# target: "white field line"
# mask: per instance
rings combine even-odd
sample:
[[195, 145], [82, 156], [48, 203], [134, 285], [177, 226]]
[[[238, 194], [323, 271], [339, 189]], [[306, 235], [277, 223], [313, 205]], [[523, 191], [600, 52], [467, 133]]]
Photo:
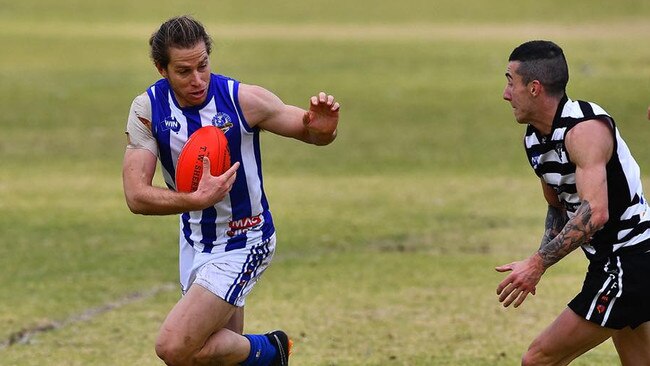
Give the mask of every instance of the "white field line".
[[[446, 24], [424, 23], [384, 24], [291, 24], [234, 24], [228, 25], [206, 23], [206, 27], [215, 40], [228, 39], [299, 40], [362, 41], [410, 41], [445, 40], [472, 40], [531, 39], [535, 38], [556, 39], [583, 39], [602, 40], [635, 39], [644, 40], [650, 32], [650, 22], [633, 20], [608, 23], [605, 27], [601, 24], [550, 24], [546, 23], [498, 24]], [[0, 36], [14, 36], [18, 37], [27, 35], [51, 38], [95, 38], [148, 40], [149, 35], [156, 29], [157, 24], [109, 23], [78, 23], [56, 22], [30, 23], [20, 22], [5, 22], [0, 27]]]
[[166, 292], [174, 290], [179, 291], [179, 287], [177, 284], [167, 283], [155, 287], [147, 291], [135, 292], [115, 301], [93, 308], [88, 309], [80, 313], [72, 315], [62, 321], [51, 321], [17, 331], [9, 335], [8, 338], [0, 341], [0, 350], [4, 349], [16, 344], [29, 344], [32, 338], [40, 333], [56, 330], [72, 324], [91, 320], [99, 315], [139, 301], [147, 300], [162, 292]]

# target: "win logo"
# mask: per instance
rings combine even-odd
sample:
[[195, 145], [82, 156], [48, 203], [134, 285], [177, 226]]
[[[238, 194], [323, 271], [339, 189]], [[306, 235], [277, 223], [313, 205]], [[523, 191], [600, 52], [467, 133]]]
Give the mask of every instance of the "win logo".
[[166, 131], [171, 129], [172, 131], [177, 132], [180, 130], [180, 124], [176, 119], [176, 118], [172, 116], [168, 116], [170, 117], [167, 117], [162, 121], [160, 125], [162, 131]]

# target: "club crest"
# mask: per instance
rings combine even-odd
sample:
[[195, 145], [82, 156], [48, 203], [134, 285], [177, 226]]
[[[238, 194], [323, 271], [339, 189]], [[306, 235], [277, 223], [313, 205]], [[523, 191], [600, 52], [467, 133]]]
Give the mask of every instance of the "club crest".
[[226, 132], [233, 126], [231, 118], [228, 114], [221, 112], [219, 112], [212, 118], [211, 123], [212, 125], [217, 127], [223, 131], [224, 133]]
[[538, 167], [540, 163], [540, 155], [536, 155], [531, 157], [531, 164], [534, 170], [535, 168], [535, 171]]

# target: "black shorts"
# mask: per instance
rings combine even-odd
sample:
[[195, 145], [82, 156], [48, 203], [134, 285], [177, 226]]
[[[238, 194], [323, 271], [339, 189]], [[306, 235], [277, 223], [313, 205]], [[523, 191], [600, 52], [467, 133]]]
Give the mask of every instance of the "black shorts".
[[630, 254], [618, 255], [614, 253], [609, 258], [591, 261], [581, 291], [567, 306], [578, 315], [601, 326], [614, 329], [621, 329], [629, 326], [634, 329], [645, 322], [650, 321], [650, 253]]

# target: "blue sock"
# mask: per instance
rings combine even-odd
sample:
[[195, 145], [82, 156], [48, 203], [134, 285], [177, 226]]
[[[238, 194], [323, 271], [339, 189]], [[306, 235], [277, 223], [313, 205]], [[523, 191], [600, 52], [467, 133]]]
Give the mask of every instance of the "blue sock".
[[239, 365], [244, 366], [264, 366], [269, 365], [276, 355], [277, 351], [275, 347], [271, 344], [265, 335], [247, 334], [243, 336], [250, 341], [250, 353], [247, 359]]

